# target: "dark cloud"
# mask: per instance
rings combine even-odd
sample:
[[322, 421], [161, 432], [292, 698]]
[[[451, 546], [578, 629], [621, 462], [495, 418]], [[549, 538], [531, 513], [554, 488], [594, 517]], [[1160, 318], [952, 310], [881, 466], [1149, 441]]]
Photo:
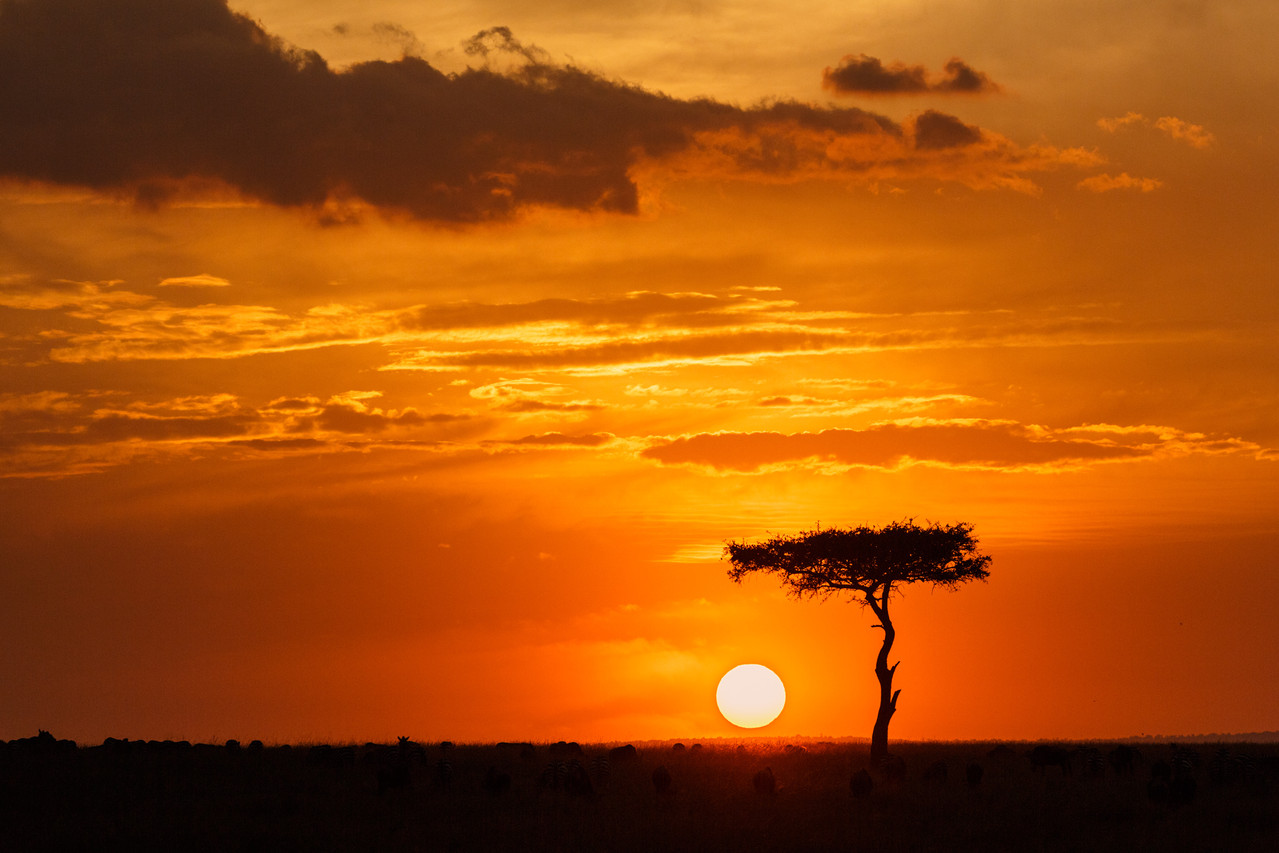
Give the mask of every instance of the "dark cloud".
[[86, 426], [84, 436], [91, 441], [112, 442], [136, 439], [148, 441], [183, 440], [202, 438], [218, 438], [243, 435], [251, 431], [260, 420], [256, 415], [247, 413], [209, 417], [146, 417], [121, 414], [110, 414], [95, 418]]
[[1000, 88], [983, 73], [977, 71], [958, 58], [953, 58], [946, 63], [944, 77], [931, 80], [927, 69], [921, 65], [909, 66], [898, 61], [886, 67], [880, 59], [863, 54], [846, 56], [837, 67], [825, 69], [823, 73], [823, 87], [837, 94], [884, 95], [954, 94], [982, 94], [998, 92]]
[[243, 439], [231, 440], [228, 444], [239, 446], [246, 446], [262, 450], [286, 450], [293, 449], [310, 450], [324, 448], [327, 444], [322, 440], [310, 438], [273, 438], [269, 439]]
[[[411, 54], [393, 62], [366, 62], [337, 73], [317, 53], [293, 48], [217, 0], [4, 0], [0, 13], [0, 175], [130, 194], [140, 202], [157, 205], [198, 181], [222, 183], [249, 197], [279, 205], [322, 209], [330, 201], [356, 200], [423, 219], [457, 222], [501, 219], [530, 204], [631, 213], [637, 211], [638, 191], [630, 172], [637, 164], [694, 150], [701, 134], [729, 131], [754, 139], [777, 137], [778, 144], [739, 144], [728, 154], [735, 169], [777, 171], [792, 168], [785, 139], [797, 133], [901, 137], [900, 128], [888, 119], [857, 109], [822, 109], [789, 102], [744, 109], [708, 100], [679, 100], [570, 67], [553, 65], [501, 28], [483, 32], [467, 46], [474, 54], [515, 53], [516, 66], [499, 72], [487, 66], [448, 76]], [[412, 34], [386, 29], [402, 41]]]
[[887, 67], [877, 58], [863, 54], [858, 56], [846, 56], [836, 68], [825, 68], [823, 75], [823, 86], [837, 93], [910, 94], [928, 92], [927, 70], [922, 66], [907, 66], [899, 62]]
[[958, 58], [953, 58], [945, 64], [946, 77], [934, 85], [934, 91], [973, 94], [993, 93], [1000, 91], [1000, 87], [995, 84], [983, 73], [977, 71]]
[[965, 124], [956, 117], [928, 109], [914, 120], [915, 148], [923, 150], [934, 150], [963, 147], [979, 142], [981, 138], [981, 132], [979, 128]]
[[434, 413], [426, 416], [411, 408], [400, 411], [384, 411], [380, 409], [370, 409], [355, 403], [329, 402], [315, 418], [303, 418], [298, 424], [298, 429], [306, 429], [314, 426], [326, 431], [354, 434], [383, 432], [389, 428], [419, 426], [429, 424], [450, 423], [469, 419], [469, 416], [446, 413]]

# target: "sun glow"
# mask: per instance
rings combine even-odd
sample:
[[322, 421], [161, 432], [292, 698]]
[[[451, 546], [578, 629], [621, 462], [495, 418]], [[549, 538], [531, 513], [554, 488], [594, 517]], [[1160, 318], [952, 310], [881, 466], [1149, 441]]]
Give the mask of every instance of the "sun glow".
[[758, 728], [769, 724], [781, 713], [786, 701], [785, 688], [780, 678], [768, 668], [757, 664], [743, 664], [734, 668], [724, 675], [719, 684], [716, 697], [718, 706], [722, 714], [730, 723], [743, 728]]

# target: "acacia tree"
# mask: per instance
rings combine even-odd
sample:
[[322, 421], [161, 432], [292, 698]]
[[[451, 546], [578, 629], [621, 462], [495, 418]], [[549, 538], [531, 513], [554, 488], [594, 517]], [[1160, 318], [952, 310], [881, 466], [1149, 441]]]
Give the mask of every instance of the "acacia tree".
[[951, 590], [968, 581], [987, 579], [991, 557], [981, 554], [970, 524], [920, 526], [909, 520], [876, 527], [814, 529], [794, 536], [777, 536], [759, 543], [729, 542], [723, 552], [732, 565], [727, 575], [738, 584], [750, 572], [778, 575], [788, 594], [798, 599], [809, 597], [823, 599], [846, 592], [857, 604], [871, 608], [885, 634], [874, 669], [880, 685], [880, 703], [870, 742], [873, 761], [888, 756], [888, 727], [901, 690], [892, 690], [892, 679], [900, 661], [888, 667], [888, 657], [896, 636], [889, 612], [889, 601], [905, 584], [925, 582]]

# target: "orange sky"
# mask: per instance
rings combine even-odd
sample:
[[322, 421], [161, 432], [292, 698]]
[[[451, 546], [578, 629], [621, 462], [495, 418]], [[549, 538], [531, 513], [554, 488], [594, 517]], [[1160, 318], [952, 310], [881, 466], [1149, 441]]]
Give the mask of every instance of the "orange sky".
[[0, 684], [0, 739], [51, 730], [60, 737], [331, 739], [610, 740], [738, 735], [713, 707], [717, 679], [737, 663], [765, 663], [786, 681], [788, 706], [760, 735], [868, 736], [877, 700], [871, 615], [845, 603], [791, 602], [767, 579], [732, 585], [719, 555], [726, 539], [907, 519], [971, 522], [993, 562], [990, 581], [947, 594], [916, 587], [895, 604], [902, 697], [890, 734], [903, 738], [1092, 737], [1279, 729], [1279, 298], [1276, 283], [1278, 64], [1266, 38], [1279, 29], [1274, 3], [902, 2], [515, 3], [298, 0], [0, 0]]

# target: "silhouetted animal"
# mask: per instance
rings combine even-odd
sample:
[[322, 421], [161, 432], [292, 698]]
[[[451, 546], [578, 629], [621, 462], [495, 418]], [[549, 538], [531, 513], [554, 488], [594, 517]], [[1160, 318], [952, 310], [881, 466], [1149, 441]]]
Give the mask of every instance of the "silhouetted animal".
[[437, 760], [434, 770], [435, 783], [442, 788], [447, 788], [451, 786], [454, 775], [454, 767], [450, 757], [449, 752], [445, 752], [443, 756]]
[[923, 783], [936, 787], [943, 785], [948, 780], [948, 767], [945, 761], [938, 760], [929, 766], [925, 771], [922, 777]]
[[490, 764], [482, 784], [482, 789], [492, 797], [501, 796], [510, 790], [512, 783], [511, 777], [508, 773], [498, 770], [496, 766]]
[[895, 786], [903, 783], [906, 777], [906, 768], [905, 763], [901, 756], [895, 755], [888, 755], [881, 758], [877, 763], [876, 768], [885, 784], [891, 786]]
[[408, 736], [400, 736], [397, 740], [395, 748], [399, 757], [410, 763], [426, 764], [427, 760], [427, 749], [422, 745], [413, 741]]
[[553, 790], [560, 787], [560, 781], [565, 771], [565, 764], [562, 762], [550, 762], [544, 768], [539, 775], [537, 782], [537, 787], [542, 790]]
[[664, 765], [660, 765], [654, 769], [651, 779], [655, 792], [660, 796], [666, 795], [671, 792], [672, 782], [672, 776]]
[[597, 788], [606, 787], [610, 781], [611, 777], [611, 764], [606, 755], [599, 755], [592, 758], [590, 764], [590, 775]]
[[1148, 795], [1152, 801], [1175, 807], [1186, 805], [1194, 799], [1197, 789], [1197, 782], [1193, 774], [1193, 769], [1188, 762], [1170, 764], [1162, 760], [1157, 760], [1151, 767], [1151, 777], [1147, 786]]
[[678, 753], [683, 752], [687, 749], [683, 743], [676, 743], [671, 747], [672, 751]]
[[1085, 774], [1089, 776], [1098, 777], [1103, 776], [1105, 772], [1106, 760], [1097, 748], [1088, 746], [1081, 746], [1076, 749], [1075, 758]]
[[17, 753], [28, 755], [51, 755], [59, 753], [70, 753], [76, 751], [76, 742], [72, 740], [58, 739], [45, 730], [38, 730], [37, 736], [18, 739], [8, 742], [7, 747]]
[[1011, 760], [1016, 757], [1016, 751], [1011, 747], [1006, 744], [1000, 744], [988, 751], [987, 757], [993, 761], [1006, 762]]
[[869, 772], [863, 768], [852, 775], [849, 785], [852, 795], [858, 799], [866, 799], [871, 795], [874, 785], [872, 778]]
[[335, 747], [328, 744], [320, 744], [312, 747], [308, 752], [307, 760], [310, 764], [332, 768], [339, 768], [352, 767], [356, 764], [357, 755], [356, 748], [352, 746]]
[[581, 756], [585, 754], [579, 743], [573, 742], [558, 741], [549, 747], [549, 751], [552, 756]]
[[967, 786], [971, 789], [977, 788], [980, 784], [984, 774], [984, 770], [982, 766], [975, 762], [969, 762], [966, 767], [965, 773]]
[[378, 793], [382, 795], [386, 790], [412, 788], [412, 768], [414, 764], [424, 765], [426, 761], [426, 751], [422, 746], [413, 742], [406, 736], [400, 736], [394, 746], [367, 745], [365, 759], [374, 766]]
[[1035, 771], [1046, 772], [1047, 767], [1054, 766], [1059, 767], [1063, 775], [1072, 775], [1071, 755], [1069, 751], [1061, 747], [1041, 744], [1033, 748], [1029, 754], [1032, 767]]
[[595, 792], [589, 776], [577, 758], [566, 762], [551, 762], [544, 768], [537, 781], [539, 789], [551, 791], [559, 790], [575, 796], [589, 796]]
[[1142, 758], [1138, 749], [1125, 744], [1120, 744], [1110, 750], [1107, 757], [1112, 768], [1116, 774], [1123, 776], [1130, 775], [1134, 772], [1135, 764]]
[[638, 758], [638, 751], [631, 743], [626, 745], [615, 747], [610, 750], [608, 755], [611, 761], [618, 763], [634, 760]]
[[1196, 772], [1200, 766], [1201, 760], [1199, 752], [1193, 748], [1174, 745], [1172, 753], [1171, 764], [1174, 774], [1190, 774]]
[[757, 772], [753, 778], [753, 785], [756, 792], [762, 795], [774, 795], [777, 790], [776, 779], [770, 767], [767, 767], [762, 770]]
[[1215, 785], [1225, 785], [1255, 782], [1259, 776], [1256, 765], [1252, 756], [1242, 752], [1232, 752], [1226, 747], [1222, 745], [1208, 762], [1209, 779]]
[[562, 785], [564, 790], [571, 795], [578, 796], [590, 796], [594, 794], [594, 788], [589, 775], [581, 763], [576, 759], [572, 759], [566, 764]]

